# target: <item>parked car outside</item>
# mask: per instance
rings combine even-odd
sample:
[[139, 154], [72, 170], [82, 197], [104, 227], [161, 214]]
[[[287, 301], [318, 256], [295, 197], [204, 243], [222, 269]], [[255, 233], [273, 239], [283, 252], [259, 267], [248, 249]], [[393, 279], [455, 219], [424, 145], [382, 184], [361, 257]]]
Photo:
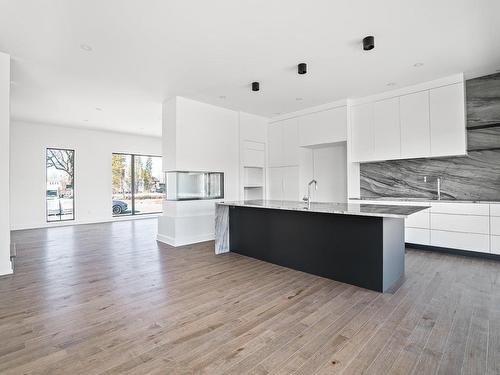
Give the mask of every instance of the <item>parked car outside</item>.
[[113, 215], [119, 215], [126, 212], [128, 210], [128, 206], [127, 203], [119, 200], [113, 200], [112, 203], [112, 209]]

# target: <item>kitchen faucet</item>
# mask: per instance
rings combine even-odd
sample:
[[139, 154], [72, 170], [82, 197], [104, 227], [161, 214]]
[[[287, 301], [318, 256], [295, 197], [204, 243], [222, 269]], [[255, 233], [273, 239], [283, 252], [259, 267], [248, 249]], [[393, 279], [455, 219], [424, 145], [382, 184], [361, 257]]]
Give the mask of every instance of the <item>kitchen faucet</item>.
[[[441, 177], [436, 177], [437, 189], [436, 188], [437, 196], [437, 200], [441, 200]], [[424, 182], [426, 183], [428, 182], [427, 177], [428, 176], [424, 176]]]
[[303, 199], [307, 204], [307, 208], [310, 209], [311, 205], [311, 193], [310, 189], [312, 184], [314, 184], [315, 188], [316, 191], [317, 189], [317, 181], [314, 179], [312, 179], [308, 184], [308, 192], [307, 196], [304, 196]]

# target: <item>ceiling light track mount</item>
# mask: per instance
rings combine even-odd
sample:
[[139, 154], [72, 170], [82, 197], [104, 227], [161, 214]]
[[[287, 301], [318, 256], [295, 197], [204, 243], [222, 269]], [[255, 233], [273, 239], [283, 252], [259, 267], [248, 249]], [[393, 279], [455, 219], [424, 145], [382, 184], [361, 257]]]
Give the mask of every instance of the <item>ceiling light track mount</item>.
[[307, 64], [305, 63], [299, 63], [297, 67], [298, 67], [298, 74], [301, 75], [306, 74], [307, 72]]
[[365, 36], [367, 37], [363, 38], [363, 49], [364, 51], [368, 51], [374, 49], [375, 45], [374, 40], [374, 36]]

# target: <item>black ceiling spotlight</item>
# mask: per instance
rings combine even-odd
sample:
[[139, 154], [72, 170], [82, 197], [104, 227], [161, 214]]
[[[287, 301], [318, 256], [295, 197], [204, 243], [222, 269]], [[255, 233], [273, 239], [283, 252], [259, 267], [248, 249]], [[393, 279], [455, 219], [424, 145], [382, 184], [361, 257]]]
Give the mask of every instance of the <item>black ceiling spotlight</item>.
[[365, 36], [367, 37], [363, 38], [363, 50], [367, 51], [373, 49], [375, 45], [374, 42], [374, 36]]
[[306, 74], [307, 72], [307, 64], [305, 63], [299, 63], [298, 66], [298, 74]]
[[258, 91], [260, 90], [260, 86], [259, 82], [252, 82], [252, 91]]

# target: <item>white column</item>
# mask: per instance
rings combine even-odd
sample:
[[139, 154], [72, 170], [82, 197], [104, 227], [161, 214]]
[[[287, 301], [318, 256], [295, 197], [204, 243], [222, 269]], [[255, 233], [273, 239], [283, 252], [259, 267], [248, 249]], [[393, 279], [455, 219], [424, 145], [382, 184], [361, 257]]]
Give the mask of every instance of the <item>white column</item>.
[[[238, 112], [204, 103], [181, 97], [175, 97], [163, 103], [163, 126], [162, 130], [163, 146], [163, 166], [165, 171], [189, 171], [224, 172], [224, 200], [238, 200], [239, 192], [239, 116]], [[163, 213], [158, 222], [158, 240], [173, 246], [180, 246], [215, 239], [215, 204], [217, 200], [192, 200], [190, 201], [165, 201], [163, 207]]]
[[0, 196], [2, 200], [2, 208], [0, 211], [0, 275], [12, 273], [12, 269], [10, 259], [10, 215], [9, 194], [10, 190], [9, 186], [10, 180], [9, 168], [10, 160], [10, 137], [9, 133], [10, 121], [10, 55], [0, 52], [0, 160], [3, 172], [0, 181]]

